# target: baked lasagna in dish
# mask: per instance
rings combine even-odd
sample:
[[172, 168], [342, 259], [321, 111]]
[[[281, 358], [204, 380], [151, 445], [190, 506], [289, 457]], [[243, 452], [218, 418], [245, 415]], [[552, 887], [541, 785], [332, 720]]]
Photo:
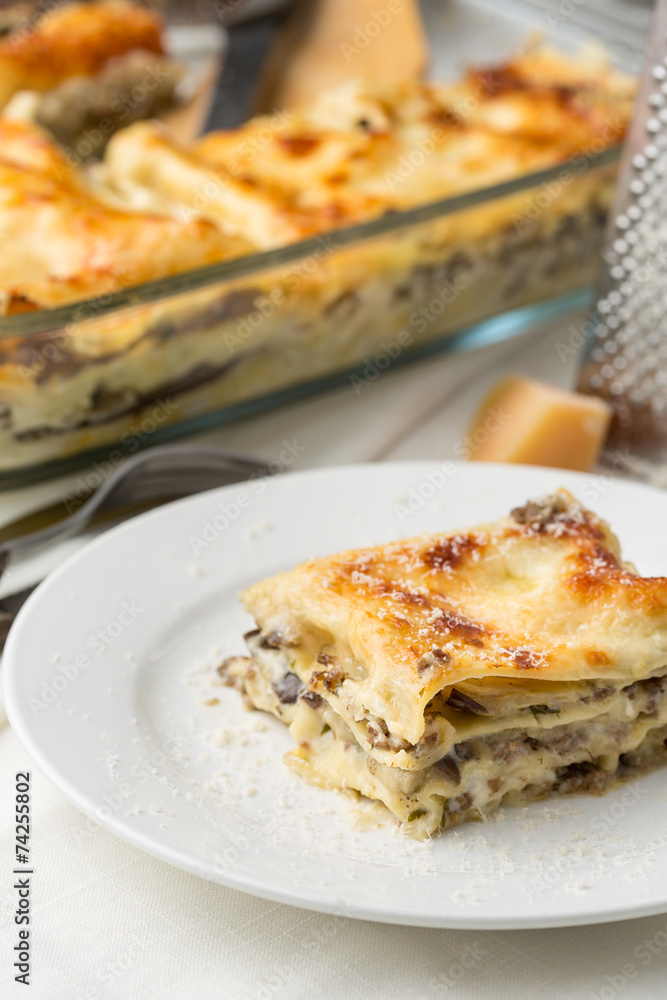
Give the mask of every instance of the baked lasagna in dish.
[[[0, 365], [0, 470], [34, 465], [133, 438], [149, 422], [157, 400], [171, 401], [166, 424], [190, 422], [305, 383], [359, 369], [377, 357], [400, 357], [490, 316], [587, 286], [596, 275], [599, 246], [614, 184], [615, 166], [590, 168], [591, 159], [622, 138], [633, 105], [634, 83], [601, 62], [574, 61], [541, 48], [452, 84], [406, 83], [387, 88], [352, 80], [299, 113], [257, 118], [237, 130], [210, 134], [190, 146], [179, 146], [159, 124], [139, 122], [114, 134], [102, 162], [89, 170], [78, 167], [38, 126], [0, 121], [0, 168], [3, 172], [0, 233], [13, 235], [0, 244], [0, 307], [10, 315]], [[502, 197], [486, 195], [476, 205], [454, 212], [434, 204], [415, 222], [401, 221], [406, 210], [558, 165], [563, 165], [553, 182], [523, 188]], [[147, 280], [223, 261], [226, 270], [182, 277], [174, 288], [140, 285]], [[11, 319], [11, 313], [43, 310], [78, 302], [67, 315]], [[339, 229], [376, 219], [377, 231], [337, 236]], [[267, 254], [291, 244], [295, 251], [281, 263]], [[14, 240], [20, 251], [4, 252]]]
[[541, 502], [529, 502], [500, 521], [459, 532], [424, 536], [311, 561], [252, 586], [240, 596], [258, 626], [245, 637], [251, 655], [230, 658], [219, 669], [226, 683], [239, 688], [250, 705], [272, 713], [288, 726], [296, 747], [285, 756], [287, 764], [310, 781], [326, 788], [350, 789], [383, 803], [411, 835], [422, 839], [454, 824], [487, 816], [502, 804], [523, 803], [549, 794], [583, 790], [600, 793], [616, 781], [667, 762], [667, 578], [643, 578], [620, 557], [619, 543], [607, 525], [562, 489]]

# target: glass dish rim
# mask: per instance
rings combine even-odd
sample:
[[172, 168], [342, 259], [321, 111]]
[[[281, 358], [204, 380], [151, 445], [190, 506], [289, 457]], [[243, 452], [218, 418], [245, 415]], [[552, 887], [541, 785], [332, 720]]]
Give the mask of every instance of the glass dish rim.
[[586, 166], [578, 170], [578, 176], [584, 176], [597, 168], [618, 162], [623, 143], [616, 143], [597, 153], [590, 155], [582, 151], [548, 167], [520, 175], [490, 186], [477, 188], [400, 211], [391, 212], [355, 225], [329, 230], [284, 246], [161, 277], [100, 296], [83, 299], [61, 306], [0, 317], [0, 339], [32, 336], [95, 319], [122, 309], [146, 305], [227, 281], [241, 278], [308, 257], [321, 249], [324, 241], [331, 245], [334, 252], [346, 246], [397, 231], [538, 186], [556, 178], [584, 156], [586, 160]]

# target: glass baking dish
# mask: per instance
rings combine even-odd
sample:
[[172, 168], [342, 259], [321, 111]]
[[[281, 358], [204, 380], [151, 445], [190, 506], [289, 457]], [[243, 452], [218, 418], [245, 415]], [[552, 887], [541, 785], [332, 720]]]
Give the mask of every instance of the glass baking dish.
[[[595, 279], [601, 238], [612, 194], [619, 149], [615, 147], [486, 188], [451, 197], [283, 247], [118, 291], [100, 298], [0, 319], [0, 485], [12, 486], [104, 458], [113, 465], [138, 448], [213, 425], [345, 379], [358, 392], [388, 366], [430, 351], [467, 347], [513, 335], [543, 315], [582, 305]], [[522, 37], [539, 6], [515, 2], [503, 9], [506, 38], [493, 31], [495, 61], [500, 48]], [[481, 59], [480, 25], [498, 25], [499, 16], [481, 4], [452, 3], [464, 36], [476, 26], [474, 60]], [[608, 33], [605, 42], [623, 69], [629, 67], [641, 47], [643, 19], [634, 20], [635, 46], [623, 15], [617, 14], [619, 50]], [[560, 46], [575, 45], [583, 39], [573, 16], [564, 20], [569, 42], [554, 31]], [[444, 5], [433, 2], [424, 9], [432, 40]], [[442, 54], [436, 39], [433, 75], [443, 79]], [[611, 4], [615, 11], [637, 13], [625, 5]], [[541, 3], [542, 28], [550, 28]]]

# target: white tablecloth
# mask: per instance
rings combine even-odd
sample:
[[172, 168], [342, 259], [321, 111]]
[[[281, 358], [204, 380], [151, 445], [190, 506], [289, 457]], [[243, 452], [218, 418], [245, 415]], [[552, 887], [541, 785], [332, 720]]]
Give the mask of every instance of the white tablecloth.
[[[200, 880], [157, 861], [120, 842], [77, 812], [35, 769], [6, 724], [0, 728], [1, 829], [2, 943], [0, 950], [0, 998], [26, 995], [24, 987], [13, 982], [16, 892], [11, 886], [13, 784], [16, 771], [32, 769], [33, 853], [32, 996], [46, 1000], [218, 1000], [420, 1000], [450, 996], [470, 1000], [602, 1000], [663, 1000], [667, 995], [667, 916], [582, 928], [520, 932], [457, 932], [395, 927], [321, 915], [262, 900]], [[357, 394], [351, 385], [207, 434], [204, 438], [235, 450], [275, 458], [286, 440], [298, 444], [295, 469], [369, 460], [454, 458], [467, 421], [483, 389], [504, 373], [518, 371], [565, 385], [571, 381], [573, 356], [562, 362], [556, 345], [567, 342], [573, 319], [510, 343], [493, 346], [476, 353], [434, 358], [385, 374]], [[0, 496], [0, 520], [5, 521], [68, 490], [76, 477]], [[78, 543], [71, 543], [50, 558], [57, 562]]]

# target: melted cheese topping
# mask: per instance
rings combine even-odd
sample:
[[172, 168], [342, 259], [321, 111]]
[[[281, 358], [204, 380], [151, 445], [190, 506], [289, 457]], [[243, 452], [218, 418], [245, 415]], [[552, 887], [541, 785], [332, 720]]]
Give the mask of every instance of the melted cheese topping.
[[[667, 578], [642, 578], [620, 561], [619, 543], [608, 526], [563, 490], [540, 504], [528, 504], [506, 519], [463, 532], [426, 536], [312, 561], [255, 585], [240, 596], [265, 635], [276, 634], [300, 678], [329, 701], [359, 735], [364, 731], [368, 742], [367, 719], [380, 719], [391, 735], [414, 746], [424, 739], [429, 725], [436, 729], [435, 745], [454, 741], [450, 705], [435, 711], [432, 702], [441, 691], [451, 700], [452, 689], [462, 682], [493, 683], [500, 692], [505, 678], [543, 684], [538, 704], [553, 703], [552, 682], [610, 681], [624, 685], [663, 671], [667, 663]], [[466, 724], [470, 731], [484, 732], [485, 718], [472, 715]], [[559, 710], [579, 712], [577, 704]], [[389, 748], [401, 754], [401, 742]]]
[[138, 282], [209, 264], [247, 251], [247, 243], [198, 218], [181, 223], [166, 215], [120, 210], [97, 198], [55, 144], [37, 128], [0, 118], [0, 297], [4, 295], [9, 312], [13, 305], [53, 306], [118, 290]]
[[122, 55], [136, 48], [163, 54], [162, 21], [155, 13], [145, 7], [117, 0], [107, 2], [68, 3], [44, 13], [31, 28], [20, 29], [0, 40], [0, 109], [17, 90], [47, 91], [69, 77], [94, 75], [109, 58]]
[[[389, 86], [353, 79], [326, 93], [304, 111], [256, 118], [234, 131], [209, 133], [188, 149], [179, 148], [155, 124], [137, 123], [113, 137], [106, 156], [106, 183], [131, 203], [146, 204], [147, 199], [160, 210], [201, 215], [246, 237], [263, 249], [475, 188], [482, 187], [583, 154], [572, 166], [572, 174], [580, 172], [588, 155], [618, 141], [625, 132], [635, 93], [635, 83], [604, 65], [570, 61], [550, 50], [529, 51], [497, 69], [471, 72], [458, 84], [404, 82]], [[494, 209], [489, 206], [487, 227], [494, 224]]]

